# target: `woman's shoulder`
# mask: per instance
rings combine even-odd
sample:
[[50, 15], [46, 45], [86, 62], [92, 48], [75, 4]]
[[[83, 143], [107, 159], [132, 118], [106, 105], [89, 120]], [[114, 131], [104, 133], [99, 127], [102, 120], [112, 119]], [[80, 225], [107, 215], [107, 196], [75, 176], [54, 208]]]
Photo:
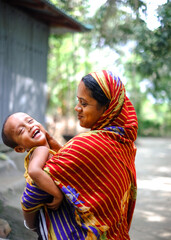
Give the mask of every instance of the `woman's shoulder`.
[[76, 148], [80, 148], [84, 147], [87, 148], [91, 148], [95, 145], [96, 145], [99, 140], [102, 136], [101, 135], [101, 131], [95, 130], [91, 131], [89, 131], [87, 132], [81, 133], [77, 135], [70, 140], [61, 148], [59, 152], [68, 151]]
[[105, 131], [102, 129], [98, 130], [93, 130], [78, 134], [78, 135], [73, 138], [73, 139], [77, 138], [80, 139], [78, 138], [83, 138], [96, 137], [97, 135], [97, 137], [103, 133]]
[[99, 135], [100, 131], [96, 130], [92, 130], [94, 131], [89, 131], [81, 133], [72, 138], [69, 142], [66, 143], [69, 144], [70, 144], [77, 141], [87, 140], [93, 138], [91, 137], [95, 138]]

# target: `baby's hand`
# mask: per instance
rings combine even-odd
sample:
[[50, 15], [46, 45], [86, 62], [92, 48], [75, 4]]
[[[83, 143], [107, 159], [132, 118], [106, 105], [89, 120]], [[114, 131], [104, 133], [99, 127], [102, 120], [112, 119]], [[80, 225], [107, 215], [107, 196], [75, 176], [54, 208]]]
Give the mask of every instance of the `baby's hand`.
[[59, 198], [54, 197], [51, 203], [46, 203], [47, 207], [52, 210], [57, 210], [62, 202], [63, 198], [63, 197], [59, 199]]

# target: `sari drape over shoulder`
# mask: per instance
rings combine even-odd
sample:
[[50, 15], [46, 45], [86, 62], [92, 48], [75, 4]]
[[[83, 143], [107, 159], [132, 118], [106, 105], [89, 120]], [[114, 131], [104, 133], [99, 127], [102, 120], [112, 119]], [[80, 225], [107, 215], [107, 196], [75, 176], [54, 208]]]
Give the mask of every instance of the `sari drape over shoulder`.
[[136, 114], [132, 104], [126, 95], [125, 89], [123, 84], [119, 78], [115, 76], [112, 72], [103, 70], [103, 71], [90, 73], [98, 83], [110, 101], [109, 107], [100, 118], [96, 124], [92, 127], [91, 131], [78, 135], [72, 139], [55, 155], [48, 161], [44, 169], [53, 179], [67, 197], [69, 202], [73, 205], [75, 218], [79, 226], [88, 231], [85, 239], [129, 239], [129, 230], [135, 205], [136, 197], [136, 180], [135, 159], [136, 149], [134, 142], [136, 139], [138, 126]]

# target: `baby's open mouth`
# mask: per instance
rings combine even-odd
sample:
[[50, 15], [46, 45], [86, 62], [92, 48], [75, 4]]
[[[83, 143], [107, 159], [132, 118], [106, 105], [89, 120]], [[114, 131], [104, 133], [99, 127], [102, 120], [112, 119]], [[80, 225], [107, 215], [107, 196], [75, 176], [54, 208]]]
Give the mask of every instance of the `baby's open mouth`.
[[33, 135], [32, 138], [34, 138], [39, 132], [40, 134], [40, 130], [36, 130]]

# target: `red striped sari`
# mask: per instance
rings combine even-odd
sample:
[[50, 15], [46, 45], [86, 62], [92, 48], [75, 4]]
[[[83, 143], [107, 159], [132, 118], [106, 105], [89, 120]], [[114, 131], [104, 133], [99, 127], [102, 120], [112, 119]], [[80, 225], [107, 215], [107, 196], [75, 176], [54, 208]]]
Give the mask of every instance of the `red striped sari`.
[[83, 228], [87, 227], [88, 233], [85, 239], [129, 239], [129, 230], [135, 205], [136, 195], [136, 180], [135, 161], [136, 148], [134, 144], [137, 134], [138, 127], [136, 114], [134, 108], [125, 93], [125, 89], [120, 79], [116, 77], [109, 71], [92, 72], [91, 74], [99, 84], [106, 95], [111, 100], [109, 107], [100, 118], [90, 131], [83, 134], [78, 135], [72, 139], [51, 159], [47, 163], [44, 170], [48, 172], [65, 194], [73, 205], [76, 222]]

